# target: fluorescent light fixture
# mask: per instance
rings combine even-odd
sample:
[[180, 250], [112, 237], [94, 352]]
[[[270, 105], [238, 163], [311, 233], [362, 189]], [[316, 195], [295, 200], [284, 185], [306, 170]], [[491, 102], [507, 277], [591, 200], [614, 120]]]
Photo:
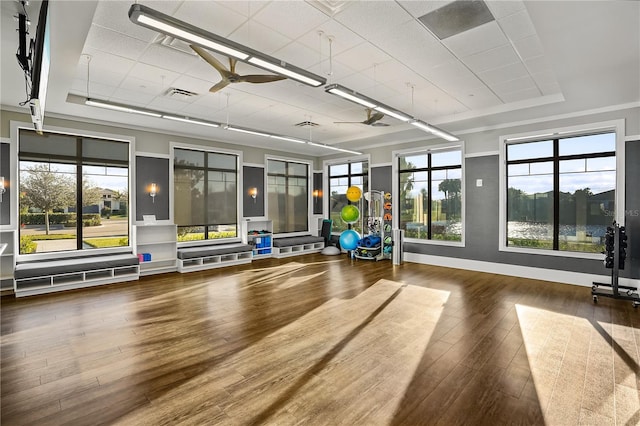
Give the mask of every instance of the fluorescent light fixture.
[[270, 137], [276, 139], [291, 142], [304, 144], [307, 142], [304, 140], [287, 137], [275, 135], [271, 135]]
[[200, 28], [140, 4], [133, 4], [129, 10], [129, 18], [134, 23], [164, 34], [170, 35], [191, 44], [195, 44], [227, 56], [231, 56], [240, 60], [315, 87], [320, 86], [326, 83], [326, 79], [282, 61]]
[[326, 82], [326, 80], [313, 78], [291, 69], [286, 68], [286, 63], [282, 62], [283, 66], [277, 65], [256, 57], [252, 57], [248, 59], [249, 64], [250, 63], [274, 72], [291, 78], [315, 87], [320, 86]]
[[228, 130], [243, 133], [260, 136], [264, 137], [268, 137], [272, 136], [270, 134], [252, 130], [229, 126], [228, 125], [223, 128], [226, 130]]
[[205, 126], [216, 127], [220, 127], [220, 125], [216, 123], [197, 120], [192, 119], [185, 117], [174, 116], [168, 115], [162, 115], [162, 118], [177, 121], [183, 122], [191, 124], [196, 124]]
[[336, 147], [324, 144], [315, 143], [315, 142], [308, 141], [307, 144], [336, 151], [354, 154], [356, 155], [360, 155], [363, 153], [359, 152], [350, 150]]
[[381, 106], [375, 106], [374, 109], [386, 115], [388, 115], [399, 120], [406, 122], [410, 121], [412, 118], [409, 116], [403, 113], [396, 111], [391, 110]]
[[375, 108], [377, 105], [371, 100], [355, 92], [336, 84], [326, 86], [325, 91], [334, 94], [343, 98], [364, 106], [368, 108]]
[[407, 122], [419, 128], [449, 141], [460, 141], [457, 137], [443, 130], [416, 119], [400, 111], [385, 105], [375, 100], [354, 91], [338, 84], [332, 84], [325, 87], [326, 92], [336, 95], [353, 102], [375, 110], [404, 122]]
[[162, 116], [160, 113], [139, 109], [124, 105], [116, 104], [105, 101], [100, 101], [91, 99], [87, 99], [85, 102], [86, 105], [91, 106], [114, 110], [123, 112], [132, 113], [150, 116], [156, 117], [160, 118]]
[[419, 120], [414, 120], [409, 122], [414, 126], [431, 133], [448, 141], [460, 141], [457, 137], [447, 132], [429, 124], [423, 122]]

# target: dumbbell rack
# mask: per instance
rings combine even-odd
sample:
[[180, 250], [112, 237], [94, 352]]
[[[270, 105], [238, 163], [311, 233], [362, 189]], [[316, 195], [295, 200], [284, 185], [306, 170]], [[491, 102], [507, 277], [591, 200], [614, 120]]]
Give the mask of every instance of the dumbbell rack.
[[[619, 285], [619, 271], [624, 268], [624, 259], [620, 260], [620, 250], [621, 244], [624, 244], [626, 249], [626, 241], [621, 241], [621, 228], [623, 233], [625, 232], [624, 227], [620, 227], [614, 220], [612, 227], [607, 227], [607, 233], [613, 232], [613, 263], [611, 269], [611, 283], [605, 283], [593, 282], [592, 291], [593, 302], [597, 304], [598, 296], [608, 297], [618, 299], [631, 300], [634, 308], [637, 308], [640, 304], [640, 296], [637, 288], [627, 286]], [[605, 251], [605, 256], [608, 256]]]

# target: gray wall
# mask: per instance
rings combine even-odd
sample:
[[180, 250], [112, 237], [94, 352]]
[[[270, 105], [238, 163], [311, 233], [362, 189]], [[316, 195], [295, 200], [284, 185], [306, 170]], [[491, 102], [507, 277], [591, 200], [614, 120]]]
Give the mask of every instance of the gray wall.
[[372, 167], [370, 170], [370, 179], [371, 177], [370, 188], [372, 190], [376, 190], [384, 192], [391, 192], [393, 195], [392, 180], [392, 166], [381, 166], [379, 167]]
[[313, 175], [313, 186], [312, 193], [318, 190], [319, 196], [315, 197], [312, 196], [313, 204], [313, 215], [319, 215], [323, 214], [323, 192], [322, 194], [323, 186], [323, 181], [322, 183], [323, 173], [321, 172], [314, 172]]
[[[169, 198], [172, 190], [169, 186], [169, 159], [152, 157], [136, 156], [136, 177], [135, 181], [136, 189], [136, 221], [143, 221], [143, 215], [155, 215], [157, 220], [170, 220], [169, 203]], [[149, 194], [149, 187], [151, 183], [156, 183], [157, 187], [157, 194], [153, 199]]]
[[626, 142], [626, 202], [625, 222], [628, 238], [628, 244], [627, 259], [624, 277], [628, 274], [632, 278], [640, 278], [640, 172], [640, 141]]
[[0, 176], [5, 177], [5, 192], [2, 196], [2, 201], [0, 204], [0, 225], [10, 225], [10, 212], [11, 190], [13, 182], [10, 181], [10, 145], [7, 143], [0, 143]]
[[[243, 217], [263, 217], [265, 214], [265, 202], [264, 168], [262, 167], [243, 166]], [[249, 189], [254, 187], [258, 189], [256, 200], [249, 196]]]
[[[497, 155], [465, 158], [465, 200], [466, 204], [465, 227], [465, 247], [456, 247], [410, 243], [405, 243], [405, 252], [525, 266], [605, 275], [609, 273], [604, 267], [601, 260], [581, 259], [575, 258], [504, 252], [499, 251], [499, 159]], [[640, 142], [628, 142], [626, 149], [626, 217], [629, 239], [628, 261], [624, 271], [619, 274], [623, 277], [638, 278], [640, 247], [640, 194], [635, 183], [640, 182], [640, 172], [637, 165], [640, 164]], [[476, 187], [476, 179], [483, 179], [483, 187]]]

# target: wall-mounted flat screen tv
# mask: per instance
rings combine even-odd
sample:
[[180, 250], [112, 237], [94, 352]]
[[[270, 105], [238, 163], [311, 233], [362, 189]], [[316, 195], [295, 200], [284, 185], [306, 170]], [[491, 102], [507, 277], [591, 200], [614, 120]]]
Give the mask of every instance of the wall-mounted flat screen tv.
[[29, 105], [32, 119], [35, 130], [41, 134], [42, 132], [45, 109], [50, 62], [50, 17], [48, 11], [48, 0], [43, 0], [40, 9], [39, 16], [32, 55], [31, 84], [31, 91]]

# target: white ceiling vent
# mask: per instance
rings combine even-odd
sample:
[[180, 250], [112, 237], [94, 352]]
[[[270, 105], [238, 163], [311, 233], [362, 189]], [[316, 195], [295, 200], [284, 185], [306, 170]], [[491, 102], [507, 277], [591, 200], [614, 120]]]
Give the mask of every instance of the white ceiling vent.
[[494, 20], [494, 17], [483, 0], [457, 0], [424, 15], [418, 18], [429, 30], [441, 40], [469, 30]]
[[343, 10], [350, 5], [350, 1], [346, 0], [307, 0], [307, 4], [308, 3], [327, 15], [332, 17]]
[[171, 87], [173, 88], [169, 88], [165, 93], [165, 97], [166, 96], [170, 98], [184, 101], [189, 100], [194, 97], [199, 95], [197, 93], [191, 92], [187, 90]]

